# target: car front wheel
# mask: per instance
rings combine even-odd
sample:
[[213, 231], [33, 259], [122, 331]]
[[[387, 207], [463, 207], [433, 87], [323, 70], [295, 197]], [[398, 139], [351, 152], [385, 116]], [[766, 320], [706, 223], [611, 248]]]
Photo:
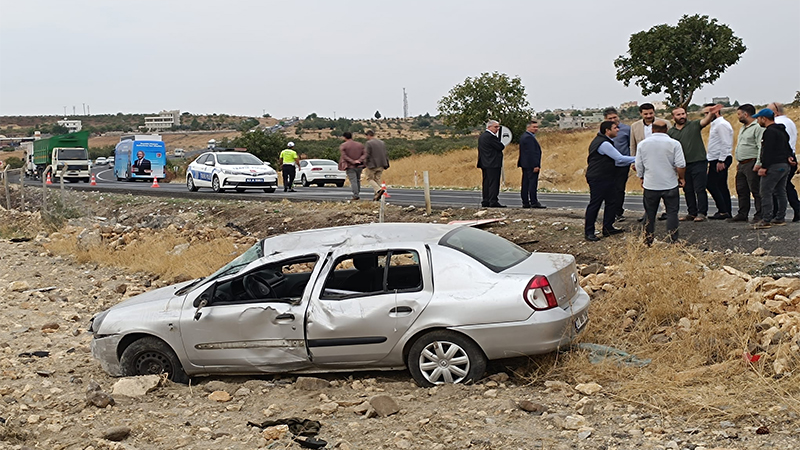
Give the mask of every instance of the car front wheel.
[[199, 188], [194, 184], [192, 175], [187, 175], [187, 179], [186, 183], [187, 185], [187, 189], [191, 192], [196, 192]]
[[480, 347], [468, 338], [458, 333], [446, 330], [436, 330], [428, 333], [420, 337], [410, 348], [407, 365], [412, 376], [418, 385], [422, 387], [430, 387], [440, 384], [476, 382], [482, 377], [486, 369], [487, 359]]
[[303, 187], [309, 187], [310, 185], [310, 184], [307, 179], [306, 175], [302, 175], [301, 178], [301, 183]]
[[220, 181], [218, 177], [214, 175], [212, 182], [212, 190], [216, 193], [224, 193], [224, 189], [221, 188]]
[[154, 337], [144, 337], [134, 342], [127, 347], [122, 354], [120, 361], [123, 376], [134, 376], [166, 373], [171, 381], [178, 383], [188, 384], [189, 378], [184, 371], [176, 354], [164, 341]]
[[262, 190], [266, 193], [274, 193], [276, 189], [274, 188], [265, 188]]

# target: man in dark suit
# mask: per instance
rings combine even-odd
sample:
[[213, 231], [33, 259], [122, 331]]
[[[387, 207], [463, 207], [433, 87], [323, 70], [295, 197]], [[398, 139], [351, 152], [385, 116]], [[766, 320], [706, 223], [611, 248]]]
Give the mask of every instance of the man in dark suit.
[[144, 151], [137, 151], [137, 160], [132, 164], [133, 169], [133, 173], [137, 175], [147, 175], [151, 173], [151, 162], [143, 157], [145, 156]]
[[535, 134], [538, 130], [538, 122], [532, 119], [527, 125], [526, 130], [521, 137], [519, 146], [520, 150], [518, 162], [518, 165], [522, 170], [521, 195], [523, 208], [547, 208], [539, 202], [537, 197], [538, 179], [540, 171], [542, 154], [540, 145], [537, 140]]
[[496, 120], [491, 120], [487, 123], [486, 130], [479, 136], [478, 145], [478, 162], [477, 167], [482, 170], [482, 207], [497, 207], [502, 208], [506, 206], [500, 204], [498, 199], [501, 173], [503, 162], [503, 153], [504, 145], [499, 138], [500, 124]]

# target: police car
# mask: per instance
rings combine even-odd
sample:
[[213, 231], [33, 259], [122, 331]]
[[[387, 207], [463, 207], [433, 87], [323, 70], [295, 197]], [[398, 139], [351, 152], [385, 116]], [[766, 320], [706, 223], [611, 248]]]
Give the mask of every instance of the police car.
[[247, 152], [208, 152], [201, 155], [187, 167], [186, 184], [189, 191], [194, 192], [203, 187], [209, 187], [215, 192], [221, 193], [228, 189], [234, 189], [238, 192], [243, 192], [247, 189], [262, 189], [268, 193], [275, 192], [277, 185], [277, 173], [267, 162], [263, 162], [257, 157]]

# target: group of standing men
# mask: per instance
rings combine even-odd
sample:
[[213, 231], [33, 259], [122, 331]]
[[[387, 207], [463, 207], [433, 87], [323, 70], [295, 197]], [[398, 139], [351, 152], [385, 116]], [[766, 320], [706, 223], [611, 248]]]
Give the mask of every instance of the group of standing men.
[[[503, 163], [503, 151], [505, 147], [500, 138], [500, 123], [494, 120], [489, 120], [486, 125], [486, 129], [478, 138], [478, 161], [477, 166], [482, 172], [482, 207], [504, 208], [505, 205], [500, 204], [498, 199]], [[535, 208], [542, 209], [547, 208], [539, 202], [537, 194], [542, 152], [535, 135], [539, 126], [537, 120], [530, 120], [526, 126], [526, 130], [520, 138], [518, 165], [522, 170], [521, 196], [523, 208]]]
[[[620, 123], [617, 111], [612, 108], [606, 109], [600, 131], [590, 145], [586, 177], [591, 191], [585, 219], [585, 238], [590, 241], [600, 240], [595, 233], [595, 224], [601, 204], [605, 203], [602, 233], [605, 237], [625, 231], [614, 226], [614, 222], [624, 220], [623, 205], [629, 167], [633, 163], [644, 190], [645, 226], [647, 243], [652, 243], [659, 204], [663, 201], [666, 212], [658, 219], [667, 219], [667, 239], [674, 242], [678, 237], [678, 221], [703, 222], [708, 219], [736, 221], [748, 221], [751, 194], [755, 204], [754, 228], [767, 228], [785, 224], [787, 202], [795, 210], [794, 221], [800, 221], [800, 202], [791, 180], [797, 168], [795, 153], [797, 131], [794, 123], [783, 114], [783, 105], [774, 102], [757, 114], [751, 104], [741, 105], [736, 112], [742, 124], [736, 150], [737, 167], [736, 184], [739, 207], [737, 214], [732, 216], [731, 196], [727, 185], [728, 171], [733, 159], [733, 128], [721, 115], [722, 105], [705, 104], [702, 119], [689, 121], [683, 107], [672, 110], [673, 127], [667, 120], [656, 118], [654, 105], [645, 102], [639, 109], [642, 118], [631, 126]], [[679, 187], [683, 187], [688, 213], [679, 219]], [[706, 191], [710, 193], [719, 211], [708, 217], [708, 199]], [[701, 134], [701, 129], [710, 126], [707, 152]]]

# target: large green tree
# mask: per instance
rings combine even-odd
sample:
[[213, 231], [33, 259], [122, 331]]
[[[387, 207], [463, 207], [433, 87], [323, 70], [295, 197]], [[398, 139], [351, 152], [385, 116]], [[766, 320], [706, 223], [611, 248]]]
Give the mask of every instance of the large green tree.
[[654, 26], [649, 30], [636, 33], [630, 36], [628, 53], [617, 58], [613, 63], [617, 69], [616, 78], [626, 86], [633, 82], [640, 87], [643, 95], [665, 92], [669, 103], [673, 106], [687, 107], [690, 103], [693, 95], [702, 85], [714, 83], [728, 67], [737, 63], [746, 49], [740, 38], [735, 36], [728, 26], [704, 15], [684, 15], [675, 26], [665, 24]]
[[526, 124], [534, 115], [526, 98], [525, 89], [519, 77], [510, 78], [507, 74], [494, 73], [484, 73], [475, 78], [469, 77], [462, 83], [452, 88], [447, 95], [438, 101], [438, 109], [446, 125], [454, 127], [457, 131], [467, 131], [475, 127], [483, 126], [490, 119], [498, 120], [502, 124], [511, 129], [515, 140], [524, 131]]

